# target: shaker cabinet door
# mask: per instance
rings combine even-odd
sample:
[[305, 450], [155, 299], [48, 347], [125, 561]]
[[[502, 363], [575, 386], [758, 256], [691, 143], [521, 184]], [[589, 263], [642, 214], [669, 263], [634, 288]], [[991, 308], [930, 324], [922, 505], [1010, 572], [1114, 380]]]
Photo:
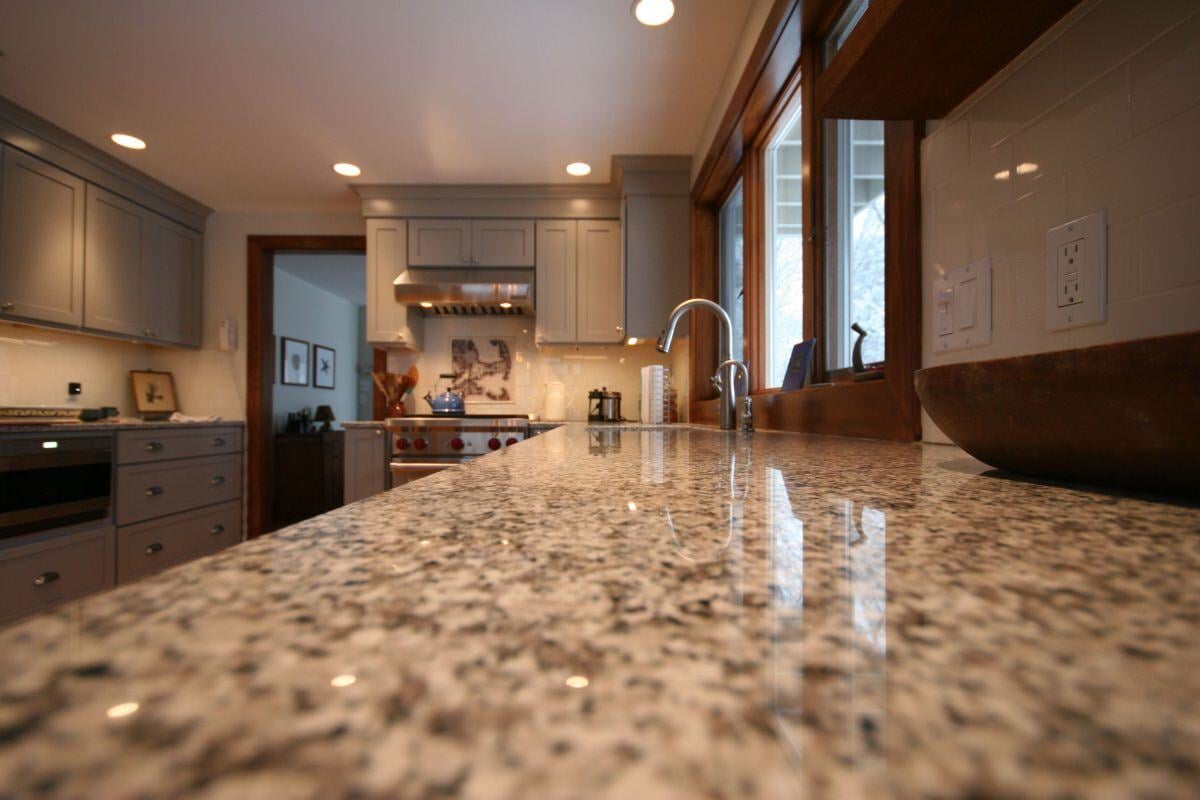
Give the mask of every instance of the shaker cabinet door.
[[152, 338], [170, 344], [199, 347], [201, 343], [203, 296], [203, 238], [201, 234], [155, 213], [147, 219], [146, 258], [143, 274], [144, 315]]
[[578, 281], [577, 286], [578, 342], [583, 343], [619, 343], [624, 340], [625, 296], [620, 229], [619, 222], [611, 220], [579, 220], [578, 225]]
[[472, 221], [472, 261], [474, 266], [491, 267], [535, 267], [535, 225], [533, 221], [523, 220], [499, 219], [493, 220], [485, 219]]
[[412, 267], [467, 266], [471, 265], [471, 222], [466, 220], [429, 219], [408, 221], [407, 265]]
[[424, 318], [417, 311], [397, 302], [395, 298], [394, 281], [406, 268], [408, 224], [402, 219], [367, 219], [367, 234], [366, 286], [367, 290], [366, 317], [367, 339], [369, 343], [388, 348], [403, 349], [420, 349]]
[[345, 431], [344, 479], [343, 494], [345, 503], [351, 503], [380, 493], [386, 488], [388, 431], [381, 427], [371, 428], [350, 428]]
[[577, 229], [579, 224], [574, 220], [544, 220], [537, 222], [536, 303], [536, 340], [538, 344], [574, 343], [576, 338]]
[[146, 235], [150, 212], [137, 205], [90, 184], [86, 188], [84, 326], [99, 331], [151, 338], [152, 332], [146, 319], [143, 293], [145, 286], [145, 255]]
[[85, 195], [84, 182], [76, 177], [11, 147], [4, 147], [0, 197], [0, 319], [24, 319], [77, 327], [83, 323], [84, 279], [84, 233]]

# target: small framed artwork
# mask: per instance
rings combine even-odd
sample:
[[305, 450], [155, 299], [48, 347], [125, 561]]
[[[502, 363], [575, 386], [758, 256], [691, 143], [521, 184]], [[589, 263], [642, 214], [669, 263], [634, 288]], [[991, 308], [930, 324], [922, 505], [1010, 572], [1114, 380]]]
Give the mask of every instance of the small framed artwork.
[[794, 346], [786, 370], [782, 385], [782, 390], [794, 390], [803, 388], [808, 381], [811, 369], [811, 364], [816, 342], [815, 338], [802, 341]]
[[285, 385], [309, 386], [309, 342], [287, 337], [281, 337], [281, 383]]
[[335, 389], [335, 362], [336, 354], [335, 349], [319, 345], [313, 345], [313, 384], [316, 388]]
[[142, 371], [130, 371], [136, 410], [140, 414], [167, 415], [178, 411], [178, 403], [172, 374], [168, 372]]

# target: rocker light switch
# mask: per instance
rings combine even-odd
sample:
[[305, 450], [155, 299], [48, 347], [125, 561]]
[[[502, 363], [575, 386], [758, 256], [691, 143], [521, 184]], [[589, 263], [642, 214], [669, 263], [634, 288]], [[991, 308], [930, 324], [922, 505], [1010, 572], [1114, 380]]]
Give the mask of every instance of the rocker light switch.
[[953, 308], [954, 294], [953, 289], [944, 289], [935, 297], [936, 318], [935, 327], [936, 335], [940, 336], [951, 335], [954, 331]]
[[936, 279], [933, 288], [934, 316], [934, 351], [940, 352], [988, 344], [991, 342], [991, 266], [989, 257], [947, 271], [945, 275]]

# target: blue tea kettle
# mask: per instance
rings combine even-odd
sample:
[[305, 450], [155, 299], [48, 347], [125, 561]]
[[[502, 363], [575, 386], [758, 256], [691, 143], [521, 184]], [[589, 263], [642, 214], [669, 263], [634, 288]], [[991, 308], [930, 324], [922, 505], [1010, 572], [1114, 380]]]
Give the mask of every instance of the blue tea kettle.
[[[463, 395], [448, 388], [435, 397], [429, 391], [423, 398], [430, 406], [434, 415], [459, 416], [465, 414], [465, 404]], [[435, 385], [434, 390], [436, 391], [441, 380], [446, 379], [454, 380], [456, 373], [442, 373]]]

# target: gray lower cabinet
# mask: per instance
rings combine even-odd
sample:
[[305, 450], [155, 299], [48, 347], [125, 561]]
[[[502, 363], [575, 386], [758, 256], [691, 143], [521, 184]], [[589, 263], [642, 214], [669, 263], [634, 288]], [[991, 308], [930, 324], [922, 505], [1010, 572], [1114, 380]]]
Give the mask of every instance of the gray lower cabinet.
[[83, 324], [85, 185], [79, 178], [14, 148], [4, 146], [0, 179], [0, 318], [76, 327]]
[[345, 430], [344, 447], [344, 475], [343, 502], [348, 504], [382, 492], [387, 488], [389, 435], [383, 427], [368, 428], [349, 428]]
[[117, 466], [116, 522], [119, 526], [165, 516], [200, 507], [230, 501], [241, 497], [242, 462], [241, 455], [233, 455]]
[[122, 583], [216, 552], [241, 540], [242, 503], [236, 501], [120, 528], [117, 537], [117, 580]]
[[114, 585], [114, 528], [110, 525], [93, 523], [93, 527], [77, 530], [84, 526], [77, 526], [59, 535], [43, 536], [27, 543], [0, 550], [0, 622], [9, 622], [31, 613], [50, 609], [58, 604], [90, 594]]
[[156, 429], [141, 431], [123, 431], [118, 435], [116, 449], [116, 461], [120, 465], [242, 453], [243, 428], [237, 426], [217, 427], [200, 427], [191, 427], [182, 430]]

